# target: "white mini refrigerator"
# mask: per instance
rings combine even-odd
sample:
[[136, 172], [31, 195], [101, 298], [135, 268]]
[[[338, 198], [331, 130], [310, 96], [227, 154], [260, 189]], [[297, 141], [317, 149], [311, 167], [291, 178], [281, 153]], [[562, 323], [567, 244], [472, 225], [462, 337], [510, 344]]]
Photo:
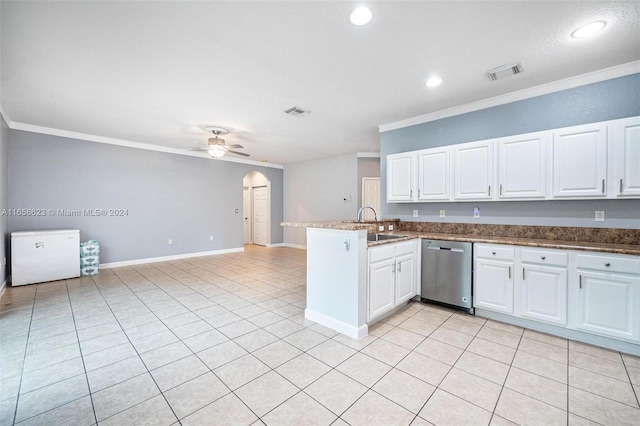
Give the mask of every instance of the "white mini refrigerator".
[[80, 241], [79, 230], [54, 230], [50, 231], [11, 232], [11, 248], [12, 286], [17, 286], [76, 277], [80, 277]]

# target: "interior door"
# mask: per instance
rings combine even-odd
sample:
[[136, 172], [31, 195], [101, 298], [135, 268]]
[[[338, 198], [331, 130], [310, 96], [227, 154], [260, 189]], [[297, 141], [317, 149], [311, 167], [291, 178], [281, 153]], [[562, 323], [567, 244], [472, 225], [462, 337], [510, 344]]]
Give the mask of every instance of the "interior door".
[[243, 244], [252, 244], [252, 223], [251, 198], [251, 188], [247, 187], [243, 187]]
[[259, 245], [267, 245], [268, 207], [268, 190], [266, 186], [262, 187], [253, 187], [253, 243]]
[[[380, 210], [380, 177], [364, 177], [362, 180], [363, 189], [362, 190], [362, 206], [372, 206], [379, 214]], [[374, 213], [369, 209], [363, 210], [363, 220], [374, 220]]]

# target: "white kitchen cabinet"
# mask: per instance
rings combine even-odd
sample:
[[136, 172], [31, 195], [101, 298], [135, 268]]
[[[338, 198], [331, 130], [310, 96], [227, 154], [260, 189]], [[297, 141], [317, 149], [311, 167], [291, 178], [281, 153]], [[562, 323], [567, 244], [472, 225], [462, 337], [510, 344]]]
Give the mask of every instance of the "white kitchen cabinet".
[[493, 141], [482, 141], [484, 142], [470, 143], [459, 145], [453, 147], [454, 159], [454, 196], [455, 200], [488, 200], [492, 199], [492, 191], [496, 190], [492, 187], [494, 180], [494, 145]]
[[418, 166], [418, 200], [422, 201], [443, 200], [450, 200], [451, 196], [450, 184], [451, 176], [450, 155], [451, 149], [448, 147], [432, 148], [417, 152]]
[[547, 132], [546, 132], [500, 139], [498, 143], [498, 189], [497, 194], [499, 199], [544, 199], [546, 194], [546, 162]]
[[573, 282], [573, 291], [577, 292], [574, 321], [574, 328], [585, 331], [611, 337], [634, 341], [640, 341], [640, 261], [637, 257], [605, 254], [580, 254], [576, 256], [577, 282]]
[[612, 173], [610, 177], [613, 187], [611, 192], [618, 197], [640, 197], [640, 117], [633, 117], [631, 118], [617, 121], [610, 126], [611, 143], [613, 151], [611, 169]]
[[418, 239], [394, 243], [369, 248], [369, 265], [368, 298], [369, 305], [368, 316], [369, 321], [377, 319], [397, 306], [406, 302], [417, 294], [417, 243]]
[[387, 201], [402, 202], [416, 201], [417, 193], [415, 189], [415, 184], [417, 173], [417, 157], [416, 152], [409, 152], [405, 153], [393, 154], [387, 156]]
[[607, 127], [604, 123], [594, 125], [586, 125], [557, 130], [553, 132], [553, 198], [560, 198], [578, 197], [583, 198], [602, 198], [606, 196], [607, 158]]
[[475, 252], [474, 275], [474, 307], [483, 308], [498, 312], [510, 314], [514, 314], [514, 282], [513, 278], [515, 251], [513, 247], [505, 246], [479, 244], [474, 247]]
[[568, 255], [567, 251], [527, 248], [518, 248], [520, 262], [517, 266], [521, 273], [516, 284], [516, 312], [518, 316], [563, 326], [567, 326], [567, 309]]

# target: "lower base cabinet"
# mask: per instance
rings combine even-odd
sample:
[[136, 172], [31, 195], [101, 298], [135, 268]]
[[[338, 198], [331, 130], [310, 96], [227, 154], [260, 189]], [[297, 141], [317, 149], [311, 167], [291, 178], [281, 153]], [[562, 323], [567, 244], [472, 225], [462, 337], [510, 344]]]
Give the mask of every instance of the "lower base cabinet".
[[[636, 343], [640, 342], [640, 257], [635, 256], [548, 249], [535, 249], [527, 247], [476, 244], [474, 248], [475, 256], [474, 306], [479, 308], [598, 335]], [[512, 259], [489, 259], [507, 253], [507, 249], [515, 250]], [[516, 272], [512, 279], [510, 272], [511, 264]]]
[[369, 248], [368, 253], [369, 260], [368, 269], [368, 321], [374, 320], [382, 316], [397, 306], [409, 300], [417, 294], [417, 256], [419, 240], [416, 239]]

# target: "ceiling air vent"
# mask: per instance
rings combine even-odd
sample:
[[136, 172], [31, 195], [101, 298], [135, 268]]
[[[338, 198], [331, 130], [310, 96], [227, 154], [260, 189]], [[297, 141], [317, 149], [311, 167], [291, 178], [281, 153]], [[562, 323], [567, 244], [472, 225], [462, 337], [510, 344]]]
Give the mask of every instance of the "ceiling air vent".
[[294, 116], [302, 116], [307, 115], [311, 112], [305, 109], [295, 106], [283, 111], [287, 114]]
[[487, 74], [490, 80], [494, 81], [500, 79], [512, 76], [523, 72], [524, 71], [523, 67], [521, 63], [517, 63], [515, 64], [509, 64], [498, 67], [488, 71]]

